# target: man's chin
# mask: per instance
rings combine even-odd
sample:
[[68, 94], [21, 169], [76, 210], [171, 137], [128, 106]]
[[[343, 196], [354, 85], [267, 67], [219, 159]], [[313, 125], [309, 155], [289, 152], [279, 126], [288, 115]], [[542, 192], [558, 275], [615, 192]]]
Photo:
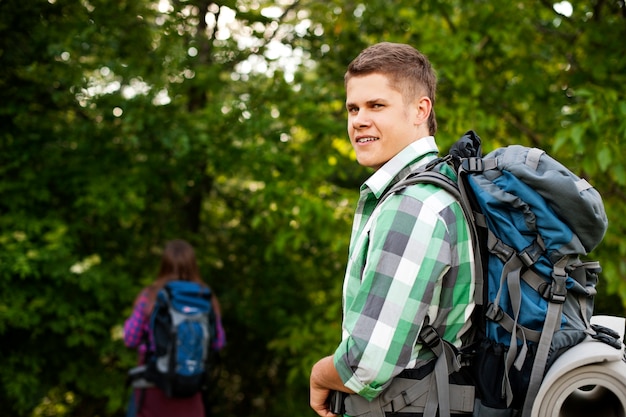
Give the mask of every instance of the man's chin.
[[357, 155], [357, 161], [360, 165], [374, 170], [378, 170], [385, 163], [381, 163], [379, 160], [375, 160], [370, 158], [361, 157], [360, 159]]

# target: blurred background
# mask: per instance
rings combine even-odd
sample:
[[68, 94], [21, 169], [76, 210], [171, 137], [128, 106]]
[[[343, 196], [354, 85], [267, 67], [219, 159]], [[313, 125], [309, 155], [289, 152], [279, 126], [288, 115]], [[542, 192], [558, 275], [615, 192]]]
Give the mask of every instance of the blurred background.
[[122, 345], [122, 325], [140, 288], [156, 278], [162, 245], [171, 238], [184, 238], [195, 246], [203, 277], [220, 297], [229, 344], [213, 368], [212, 400], [214, 416], [314, 416], [308, 405], [308, 377], [311, 366], [319, 357], [332, 353], [340, 338], [340, 297], [351, 222], [360, 184], [371, 173], [357, 164], [347, 137], [343, 81], [345, 67], [364, 47], [380, 41], [407, 42], [428, 55], [440, 77], [436, 108], [439, 127], [437, 138], [443, 152], [468, 129], [475, 129], [484, 141], [484, 151], [514, 143], [540, 147], [591, 182], [603, 196], [610, 224], [605, 240], [590, 256], [604, 266], [595, 307], [598, 314], [626, 315], [626, 166], [623, 143], [626, 138], [626, 7], [623, 0], [532, 1], [500, 0], [364, 1], [266, 0], [0, 0], [0, 416], [123, 416], [127, 398], [126, 371], [136, 363], [136, 353]]

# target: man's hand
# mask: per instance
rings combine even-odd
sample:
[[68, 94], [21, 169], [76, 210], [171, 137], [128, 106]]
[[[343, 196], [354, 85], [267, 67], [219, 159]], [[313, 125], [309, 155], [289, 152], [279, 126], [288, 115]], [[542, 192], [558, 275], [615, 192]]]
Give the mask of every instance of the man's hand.
[[311, 383], [310, 390], [310, 405], [313, 410], [320, 416], [324, 417], [328, 417], [335, 416], [329, 409], [327, 400], [331, 390], [315, 386]]
[[310, 406], [320, 417], [329, 417], [337, 415], [329, 411], [329, 404], [328, 400], [331, 390], [336, 390], [351, 393], [353, 392], [345, 387], [334, 365], [332, 356], [328, 356], [317, 362], [313, 367], [310, 379]]

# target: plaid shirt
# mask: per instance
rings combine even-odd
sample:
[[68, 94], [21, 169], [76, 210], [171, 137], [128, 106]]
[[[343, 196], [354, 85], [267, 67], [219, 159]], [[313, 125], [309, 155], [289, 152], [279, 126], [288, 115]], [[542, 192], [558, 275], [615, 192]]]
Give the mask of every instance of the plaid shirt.
[[[449, 193], [433, 185], [421, 184], [410, 186], [400, 193], [392, 195], [377, 207], [379, 200], [390, 187], [411, 172], [437, 158], [438, 149], [433, 137], [425, 137], [409, 145], [370, 177], [362, 187], [353, 226], [348, 262], [343, 291], [343, 329], [342, 340], [334, 355], [334, 363], [346, 386], [369, 400], [379, 395], [389, 381], [403, 370], [416, 367], [433, 358], [432, 352], [417, 342], [418, 335], [425, 320], [434, 327], [443, 338], [458, 346], [470, 325], [469, 319], [474, 307], [474, 260], [469, 229], [460, 205]], [[446, 174], [454, 178], [454, 172], [448, 169]]]

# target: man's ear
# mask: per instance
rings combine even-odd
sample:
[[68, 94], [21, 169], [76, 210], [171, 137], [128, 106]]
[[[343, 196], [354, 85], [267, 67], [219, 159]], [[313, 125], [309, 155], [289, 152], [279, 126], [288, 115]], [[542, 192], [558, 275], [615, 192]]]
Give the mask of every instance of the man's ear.
[[415, 112], [415, 116], [414, 122], [416, 126], [418, 125], [427, 124], [430, 114], [432, 110], [432, 102], [430, 98], [426, 96], [421, 96], [415, 100], [414, 107]]

